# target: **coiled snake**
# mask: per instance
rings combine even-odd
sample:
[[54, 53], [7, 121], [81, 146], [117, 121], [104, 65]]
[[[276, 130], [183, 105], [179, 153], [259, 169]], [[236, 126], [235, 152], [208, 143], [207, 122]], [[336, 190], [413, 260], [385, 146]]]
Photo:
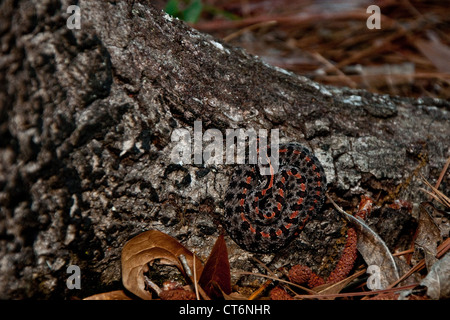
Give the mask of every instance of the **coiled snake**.
[[277, 251], [288, 244], [304, 227], [310, 217], [318, 213], [323, 203], [326, 190], [326, 177], [322, 166], [318, 160], [308, 149], [297, 143], [279, 145], [279, 165], [277, 173], [265, 176], [260, 174], [258, 165], [241, 165], [236, 168], [232, 176], [230, 185], [225, 196], [225, 213], [223, 219], [223, 224], [230, 237], [243, 248], [249, 251], [265, 253]]

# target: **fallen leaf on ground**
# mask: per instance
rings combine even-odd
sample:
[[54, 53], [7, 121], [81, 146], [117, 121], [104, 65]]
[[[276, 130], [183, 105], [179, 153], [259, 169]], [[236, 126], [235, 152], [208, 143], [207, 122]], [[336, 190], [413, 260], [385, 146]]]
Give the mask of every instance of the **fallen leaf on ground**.
[[[217, 240], [204, 267], [204, 268], [198, 283], [204, 290], [209, 297], [222, 297], [221, 290], [227, 294], [231, 294], [231, 283], [230, 268], [227, 249], [223, 234]], [[215, 284], [221, 289], [219, 291], [215, 286]]]
[[[141, 298], [147, 300], [152, 299], [152, 294], [145, 289], [144, 273], [148, 270], [148, 265], [158, 261], [162, 264], [172, 265], [178, 268], [183, 275], [185, 275], [185, 271], [179, 258], [181, 254], [185, 256], [192, 273], [194, 269], [193, 258], [193, 253], [180, 244], [177, 240], [162, 232], [155, 230], [149, 230], [138, 235], [127, 242], [122, 251], [122, 282], [126, 289]], [[196, 257], [195, 262], [196, 275], [199, 277], [203, 269], [200, 259]]]
[[385, 243], [376, 232], [371, 229], [362, 219], [357, 218], [347, 213], [343, 210], [329, 197], [328, 198], [342, 215], [352, 223], [358, 234], [357, 243], [357, 248], [368, 266], [373, 265], [379, 267], [380, 284], [379, 282], [380, 288], [376, 289], [385, 289], [392, 283], [399, 279], [399, 271], [393, 256]]
[[132, 296], [127, 295], [127, 293], [122, 290], [115, 290], [117, 291], [113, 291], [96, 294], [85, 298], [82, 300], [133, 300]]
[[427, 287], [427, 295], [431, 298], [436, 300], [439, 299], [450, 299], [450, 252], [448, 252], [432, 266], [430, 271], [426, 277], [422, 280], [421, 285]]
[[432, 204], [428, 202], [420, 203], [419, 217], [419, 221], [416, 240], [415, 239], [415, 243], [424, 250], [425, 256], [425, 261], [428, 271], [431, 267], [437, 260], [436, 256], [438, 243], [442, 241], [440, 234], [440, 230], [429, 213], [434, 211], [434, 208]]

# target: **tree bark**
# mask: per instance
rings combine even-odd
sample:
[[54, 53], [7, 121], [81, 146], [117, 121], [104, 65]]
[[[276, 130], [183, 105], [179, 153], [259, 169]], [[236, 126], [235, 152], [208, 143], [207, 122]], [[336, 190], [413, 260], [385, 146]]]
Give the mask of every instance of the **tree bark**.
[[[81, 29], [69, 29], [67, 25], [69, 1], [48, 0], [4, 1], [0, 4], [1, 57], [0, 62], [0, 298], [59, 298], [88, 295], [120, 287], [120, 251], [126, 241], [143, 230], [156, 229], [174, 236], [186, 246], [206, 258], [216, 238], [231, 166], [178, 165], [171, 163], [171, 134], [177, 127], [192, 130], [195, 120], [202, 121], [203, 130], [215, 128], [224, 133], [227, 128], [279, 129], [281, 140], [300, 142], [312, 150], [323, 164], [327, 175], [329, 194], [350, 210], [355, 207], [361, 195], [366, 194], [381, 200], [401, 198], [417, 204], [426, 197], [417, 190], [421, 184], [419, 172], [434, 183], [449, 155], [449, 102], [436, 99], [413, 99], [374, 94], [361, 90], [324, 86], [268, 64], [239, 48], [235, 48], [198, 31], [152, 7], [147, 1], [80, 1]], [[344, 223], [329, 207], [304, 235], [320, 237], [330, 233], [330, 226]], [[232, 268], [249, 268], [249, 257], [228, 238]], [[79, 265], [82, 276], [82, 290], [69, 290], [66, 286], [68, 265]], [[322, 262], [322, 253], [330, 253], [330, 240], [322, 240], [319, 250], [310, 254], [310, 261]], [[278, 265], [291, 263], [301, 255], [284, 251], [272, 263]], [[303, 244], [315, 242], [302, 237], [294, 244], [298, 250], [303, 250]], [[449, 175], [442, 181], [443, 193], [449, 194]], [[339, 229], [333, 230], [331, 238], [339, 238]]]

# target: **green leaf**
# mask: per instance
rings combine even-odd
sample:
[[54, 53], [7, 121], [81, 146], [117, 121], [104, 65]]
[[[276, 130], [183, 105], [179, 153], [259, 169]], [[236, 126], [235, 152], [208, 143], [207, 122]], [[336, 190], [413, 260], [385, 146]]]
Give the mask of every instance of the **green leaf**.
[[174, 16], [174, 17], [178, 17], [180, 12], [179, 11], [178, 7], [179, 1], [177, 0], [169, 0], [167, 3], [164, 11], [168, 14]]
[[197, 22], [201, 14], [203, 7], [202, 1], [200, 0], [195, 0], [183, 11], [184, 21], [193, 23]]

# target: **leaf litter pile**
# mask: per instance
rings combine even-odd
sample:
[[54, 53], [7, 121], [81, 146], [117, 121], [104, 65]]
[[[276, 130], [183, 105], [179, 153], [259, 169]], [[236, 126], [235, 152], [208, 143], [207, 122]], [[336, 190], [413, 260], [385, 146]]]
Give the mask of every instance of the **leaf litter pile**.
[[[387, 300], [396, 299], [415, 300], [450, 299], [450, 242], [447, 217], [445, 225], [447, 229], [440, 227], [432, 217], [438, 212], [448, 215], [450, 207], [450, 198], [438, 191], [439, 184], [450, 164], [449, 158], [435, 187], [426, 182], [429, 188], [421, 190], [430, 195], [430, 201], [421, 203], [417, 229], [409, 250], [392, 254], [381, 237], [366, 224], [365, 220], [371, 213], [374, 202], [370, 197], [363, 196], [354, 216], [343, 211], [329, 196], [328, 199], [350, 224], [347, 233], [347, 242], [334, 271], [324, 280], [313, 272], [309, 267], [301, 265], [271, 270], [257, 259], [253, 258], [266, 272], [265, 274], [246, 272], [230, 269], [227, 246], [223, 234], [218, 237], [205, 263], [194, 253], [171, 236], [156, 230], [149, 230], [138, 235], [127, 242], [123, 248], [121, 257], [123, 290], [101, 293], [85, 298], [87, 300], [127, 300], [138, 299], [151, 300], [155, 299], [168, 300], [252, 300], [261, 299], [284, 300], [311, 299], [366, 299]], [[247, 287], [232, 286], [231, 274], [239, 276], [251, 275], [265, 279], [259, 287], [250, 293]], [[389, 206], [395, 210], [402, 208], [411, 209], [411, 205], [405, 201], [395, 201]], [[412, 256], [418, 253], [424, 258], [413, 262]], [[364, 263], [355, 266], [358, 254], [362, 257]], [[176, 272], [167, 272], [168, 267]], [[169, 278], [161, 279], [162, 274]]]
[[[351, 1], [347, 0], [327, 1], [301, 0], [297, 1], [285, 0], [208, 0], [204, 2], [203, 11], [198, 20], [193, 26], [201, 31], [209, 33], [235, 46], [243, 47], [249, 52], [258, 56], [268, 63], [307, 77], [320, 83], [367, 90], [372, 92], [411, 97], [428, 97], [446, 99], [450, 98], [450, 17], [448, 3], [444, 1], [391, 0], [373, 1], [361, 0]], [[366, 23], [371, 14], [366, 12], [370, 4], [379, 6], [381, 13], [380, 29], [368, 29]]]
[[[328, 1], [250, 0], [209, 0], [189, 2], [169, 1], [172, 13], [184, 18], [194, 27], [259, 56], [269, 63], [308, 77], [321, 83], [368, 90], [372, 92], [415, 97], [450, 98], [450, 12], [441, 1], [342, 1]], [[334, 270], [326, 279], [322, 279], [306, 266], [300, 265], [272, 270], [255, 258], [248, 264], [257, 264], [264, 273], [253, 273], [230, 269], [227, 246], [223, 235], [219, 236], [207, 259], [194, 255], [195, 248], [187, 248], [171, 236], [156, 230], [146, 231], [129, 240], [123, 248], [121, 257], [123, 290], [101, 293], [85, 298], [89, 300], [126, 300], [130, 299], [195, 300], [235, 299], [250, 300], [264, 299], [283, 300], [312, 299], [394, 299], [421, 300], [450, 298], [450, 254], [449, 222], [450, 199], [438, 189], [449, 168], [449, 158], [435, 186], [423, 179], [427, 188], [419, 190], [429, 197], [429, 201], [420, 204], [418, 223], [408, 250], [392, 253], [383, 239], [364, 221], [374, 208], [374, 200], [364, 196], [354, 215], [346, 213], [332, 199], [328, 199], [348, 222], [347, 241]], [[365, 10], [371, 3], [381, 7], [381, 29], [368, 30], [366, 24], [369, 14]], [[250, 275], [260, 279], [257, 289], [238, 285], [233, 279]], [[411, 204], [397, 200], [390, 205], [390, 209], [411, 211]], [[165, 1], [156, 1], [163, 10]], [[185, 10], [177, 4], [186, 6]]]

